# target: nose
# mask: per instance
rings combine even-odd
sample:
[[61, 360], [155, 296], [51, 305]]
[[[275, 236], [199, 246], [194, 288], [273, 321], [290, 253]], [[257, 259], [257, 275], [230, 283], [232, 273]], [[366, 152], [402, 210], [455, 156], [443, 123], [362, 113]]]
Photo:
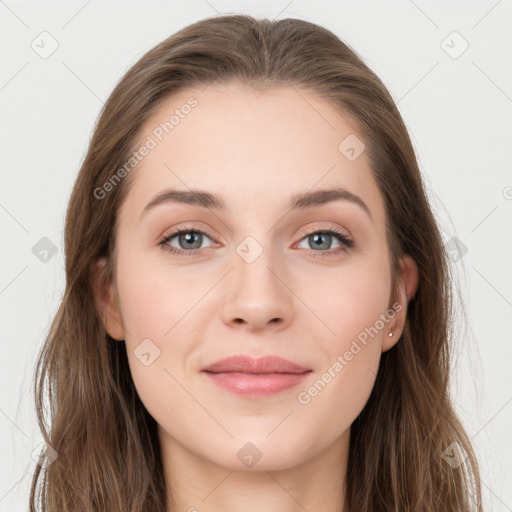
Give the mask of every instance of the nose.
[[263, 329], [281, 330], [291, 323], [293, 314], [293, 292], [287, 284], [287, 275], [283, 265], [279, 265], [276, 260], [271, 260], [265, 251], [254, 261], [249, 263], [235, 253], [234, 267], [224, 281], [224, 298], [222, 314], [224, 322], [232, 327], [252, 331], [259, 331]]

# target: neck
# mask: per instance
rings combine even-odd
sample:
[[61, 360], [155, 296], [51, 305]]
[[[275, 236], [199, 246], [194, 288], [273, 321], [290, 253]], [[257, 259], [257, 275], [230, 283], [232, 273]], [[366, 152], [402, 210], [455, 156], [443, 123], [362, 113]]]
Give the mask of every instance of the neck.
[[259, 463], [252, 469], [243, 470], [227, 468], [192, 453], [160, 429], [159, 433], [167, 488], [167, 512], [237, 512], [241, 510], [245, 512], [289, 512], [321, 510], [325, 512], [342, 512], [345, 495], [345, 486], [350, 430], [346, 431], [338, 440], [313, 457], [301, 456], [298, 464], [292, 467], [267, 470], [258, 468]]

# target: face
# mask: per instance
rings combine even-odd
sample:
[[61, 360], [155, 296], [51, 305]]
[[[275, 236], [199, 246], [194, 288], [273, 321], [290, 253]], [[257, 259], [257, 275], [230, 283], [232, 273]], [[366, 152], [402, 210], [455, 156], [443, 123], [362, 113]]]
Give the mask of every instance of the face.
[[[406, 301], [394, 298], [385, 223], [385, 207], [355, 126], [314, 93], [283, 86], [262, 93], [239, 83], [184, 91], [169, 98], [140, 130], [139, 141], [150, 147], [133, 171], [133, 181], [119, 213], [115, 280], [108, 288], [105, 301], [107, 330], [116, 340], [125, 340], [132, 377], [142, 402], [158, 424], [162, 442], [190, 453], [204, 461], [235, 470], [248, 465], [247, 455], [259, 458], [257, 468], [267, 470], [291, 467], [305, 462], [347, 439], [350, 426], [367, 402], [375, 380], [381, 354], [398, 340], [404, 322]], [[252, 376], [236, 367], [213, 374], [202, 369], [234, 354], [256, 359], [276, 355], [300, 366], [303, 370], [269, 367]], [[214, 196], [194, 202], [191, 192], [199, 190]], [[163, 124], [175, 115], [172, 127]]]

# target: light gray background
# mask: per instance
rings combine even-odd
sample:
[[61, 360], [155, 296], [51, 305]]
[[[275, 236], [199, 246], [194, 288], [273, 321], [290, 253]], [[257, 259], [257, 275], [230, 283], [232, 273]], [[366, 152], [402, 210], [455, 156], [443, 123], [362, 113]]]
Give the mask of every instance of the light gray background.
[[[122, 74], [153, 45], [190, 23], [216, 13], [243, 13], [276, 18], [295, 17], [319, 23], [337, 34], [354, 49], [381, 78], [396, 101], [409, 130], [446, 243], [456, 236], [468, 250], [453, 266], [461, 285], [470, 323], [462, 334], [453, 381], [453, 395], [457, 408], [479, 455], [487, 509], [496, 512], [512, 511], [512, 442], [512, 397], [510, 320], [512, 316], [512, 178], [510, 152], [512, 141], [512, 0], [430, 2], [417, 0], [359, 2], [337, 1], [235, 1], [220, 0], [111, 2], [103, 1], [20, 2], [0, 0], [0, 105], [1, 155], [0, 218], [1, 240], [0, 263], [1, 358], [0, 416], [0, 512], [26, 510], [30, 482], [35, 464], [30, 453], [41, 441], [32, 400], [32, 380], [35, 358], [58, 305], [64, 283], [62, 233], [66, 203], [101, 106]], [[31, 250], [43, 236], [54, 242], [59, 252], [44, 263]], [[38, 36], [45, 30], [59, 43], [56, 51], [44, 60], [30, 45], [51, 49], [49, 36]], [[459, 57], [464, 41], [452, 32], [456, 31], [470, 46]]]

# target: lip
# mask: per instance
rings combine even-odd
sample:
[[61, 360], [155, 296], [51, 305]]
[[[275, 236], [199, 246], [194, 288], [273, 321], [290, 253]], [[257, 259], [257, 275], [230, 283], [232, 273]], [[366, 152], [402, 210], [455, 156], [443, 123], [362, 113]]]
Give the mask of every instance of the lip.
[[301, 382], [312, 370], [280, 357], [274, 356], [268, 356], [257, 359], [242, 355], [238, 355], [222, 359], [200, 370], [217, 385], [222, 388], [233, 393], [249, 398], [263, 397], [275, 394], [295, 386]]
[[269, 356], [258, 358], [253, 358], [243, 355], [235, 355], [220, 360], [208, 366], [201, 369], [201, 371], [205, 371], [217, 373], [224, 372], [236, 372], [250, 374], [265, 374], [276, 373], [299, 374], [310, 370], [291, 361], [277, 356]]

